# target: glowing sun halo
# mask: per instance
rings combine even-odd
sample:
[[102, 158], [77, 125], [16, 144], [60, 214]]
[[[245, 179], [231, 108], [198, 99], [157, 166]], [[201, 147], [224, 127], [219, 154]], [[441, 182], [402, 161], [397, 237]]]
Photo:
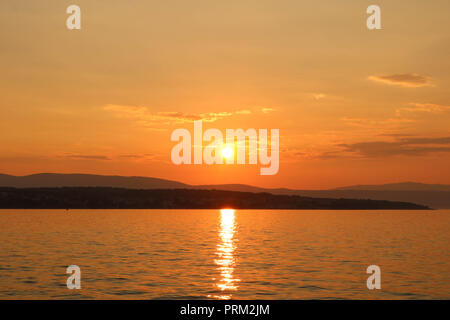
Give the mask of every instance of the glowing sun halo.
[[230, 147], [226, 147], [222, 149], [222, 153], [223, 157], [227, 158], [227, 159], [232, 157], [233, 153], [233, 151]]

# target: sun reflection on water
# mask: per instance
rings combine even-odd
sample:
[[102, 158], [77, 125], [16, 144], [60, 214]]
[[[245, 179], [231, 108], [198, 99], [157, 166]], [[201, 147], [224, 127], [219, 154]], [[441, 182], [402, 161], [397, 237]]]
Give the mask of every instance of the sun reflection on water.
[[233, 277], [235, 262], [234, 252], [236, 247], [234, 239], [234, 235], [236, 227], [235, 220], [235, 209], [220, 209], [221, 217], [221, 222], [219, 232], [219, 236], [220, 240], [217, 247], [215, 263], [218, 267], [217, 268], [220, 272], [220, 277], [216, 283], [216, 287], [224, 293], [222, 295], [214, 296], [215, 298], [224, 299], [230, 299], [231, 297], [230, 291], [236, 291], [238, 287], [236, 283], [240, 280]]

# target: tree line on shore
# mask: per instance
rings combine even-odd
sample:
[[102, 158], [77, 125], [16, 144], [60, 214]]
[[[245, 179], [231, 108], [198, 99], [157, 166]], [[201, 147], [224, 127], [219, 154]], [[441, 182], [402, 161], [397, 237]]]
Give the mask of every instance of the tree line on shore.
[[267, 193], [259, 193], [213, 190], [171, 189], [154, 189], [150, 190], [100, 187], [70, 187], [48, 188], [16, 188], [2, 187], [0, 191], [0, 208], [9, 209], [218, 209], [223, 208], [246, 209], [339, 209], [345, 210], [360, 209], [428, 209], [428, 207], [411, 203], [379, 200], [359, 199], [341, 199], [304, 197], [296, 195], [278, 195]]

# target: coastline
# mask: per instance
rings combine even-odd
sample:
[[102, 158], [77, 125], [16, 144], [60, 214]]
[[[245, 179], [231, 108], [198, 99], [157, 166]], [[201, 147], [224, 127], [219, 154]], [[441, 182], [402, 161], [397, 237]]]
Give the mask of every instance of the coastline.
[[430, 207], [407, 202], [401, 202], [381, 200], [334, 198], [320, 198], [304, 197], [297, 195], [279, 195], [268, 193], [259, 193], [232, 191], [212, 190], [176, 189], [134, 189], [99, 187], [71, 187], [49, 188], [14, 188], [2, 187], [0, 191], [0, 209], [7, 209], [214, 209], [231, 208], [236, 209], [297, 210], [306, 209], [329, 210], [432, 210]]

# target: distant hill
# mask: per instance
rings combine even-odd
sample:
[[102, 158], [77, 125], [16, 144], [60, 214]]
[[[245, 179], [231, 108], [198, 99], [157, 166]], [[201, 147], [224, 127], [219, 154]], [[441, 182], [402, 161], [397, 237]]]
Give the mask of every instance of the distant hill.
[[138, 189], [162, 189], [185, 188], [189, 186], [179, 182], [155, 178], [145, 177], [139, 177], [111, 176], [87, 174], [66, 174], [44, 173], [25, 176], [16, 176], [0, 174], [0, 187], [32, 188], [41, 187], [112, 187]]
[[89, 174], [66, 174], [42, 173], [26, 176], [16, 176], [0, 174], [0, 187], [32, 188], [41, 187], [108, 187], [138, 189], [191, 189], [237, 191], [259, 193], [263, 192], [279, 195], [297, 195], [306, 197], [329, 198], [366, 199], [411, 202], [439, 209], [450, 208], [450, 185], [425, 184], [409, 182], [382, 185], [350, 186], [328, 190], [300, 190], [281, 188], [263, 188], [242, 184], [198, 185], [190, 185], [179, 182], [155, 178], [93, 175]]
[[380, 200], [397, 201], [415, 203], [431, 207], [437, 209], [450, 209], [450, 191], [428, 190], [423, 191], [413, 190], [408, 190], [404, 191], [398, 190], [352, 190], [344, 188], [345, 189], [317, 190], [299, 190], [282, 188], [276, 189], [268, 189], [243, 185], [224, 184], [226, 185], [210, 185], [194, 186], [194, 188], [201, 189], [210, 189], [236, 191], [259, 192], [266, 192], [274, 194], [287, 195], [298, 195], [307, 197], [324, 198], [339, 198]]
[[389, 191], [450, 191], [450, 185], [436, 184], [428, 184], [412, 182], [405, 182], [401, 183], [396, 183], [377, 185], [360, 185], [348, 186], [336, 188], [333, 190], [366, 190]]
[[[410, 202], [429, 206], [435, 209], [450, 209], [450, 192], [442, 191], [388, 191], [366, 190], [293, 190], [288, 193], [280, 193], [283, 194], [293, 194], [311, 197], [328, 198], [341, 198], [364, 199], [380, 200], [397, 201]], [[279, 194], [276, 191], [275, 194]]]
[[148, 209], [218, 209], [222, 208], [249, 209], [322, 209], [345, 210], [371, 210], [375, 209], [404, 210], [420, 210], [429, 208], [411, 203], [369, 200], [313, 198], [296, 196], [230, 191], [182, 189], [154, 189], [150, 190], [95, 187], [65, 187], [61, 188], [0, 188], [0, 208], [15, 209]]

